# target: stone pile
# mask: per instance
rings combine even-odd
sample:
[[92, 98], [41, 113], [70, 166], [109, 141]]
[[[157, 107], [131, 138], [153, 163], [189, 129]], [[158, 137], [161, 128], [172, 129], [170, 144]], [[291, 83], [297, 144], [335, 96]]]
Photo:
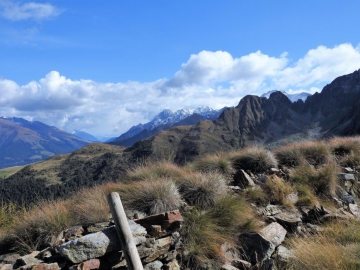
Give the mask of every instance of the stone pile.
[[[68, 229], [60, 234], [58, 238], [59, 244], [41, 251], [35, 251], [24, 256], [17, 254], [8, 254], [0, 256], [0, 270], [16, 269], [23, 270], [58, 270], [62, 269], [75, 270], [88, 270], [93, 269], [116, 270], [127, 269], [125, 260], [115, 226], [110, 224], [104, 228], [105, 224], [94, 224], [96, 225], [85, 228], [81, 226], [76, 226]], [[179, 232], [183, 219], [179, 211], [177, 210], [135, 220], [129, 220], [129, 225], [145, 270], [158, 270], [162, 269], [175, 270], [179, 270], [180, 267], [176, 257], [181, 246], [181, 238]]]

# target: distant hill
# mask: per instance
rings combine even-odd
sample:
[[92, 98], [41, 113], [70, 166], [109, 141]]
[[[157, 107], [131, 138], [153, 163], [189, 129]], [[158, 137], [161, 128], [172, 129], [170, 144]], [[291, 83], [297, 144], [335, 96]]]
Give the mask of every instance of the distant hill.
[[72, 134], [79, 138], [89, 141], [96, 142], [100, 142], [100, 140], [94, 136], [88, 133], [87, 133], [83, 131], [75, 130], [70, 134]]
[[168, 129], [175, 126], [186, 125], [192, 125], [196, 124], [201, 121], [208, 120], [214, 120], [218, 118], [221, 113], [225, 108], [219, 110], [215, 110], [208, 107], [200, 107], [193, 109], [184, 109], [173, 112], [170, 110], [164, 110], [157, 115], [149, 122], [145, 124], [139, 124], [130, 128], [128, 131], [121, 135], [117, 138], [108, 142], [111, 144], [125, 146], [131, 146], [138, 141], [143, 140], [152, 136], [160, 132]]
[[55, 127], [49, 126], [43, 123], [36, 121], [31, 122], [21, 118], [10, 118], [0, 117], [0, 168], [23, 165], [43, 160], [52, 156], [59, 154], [71, 152], [88, 144], [89, 142], [59, 129]]

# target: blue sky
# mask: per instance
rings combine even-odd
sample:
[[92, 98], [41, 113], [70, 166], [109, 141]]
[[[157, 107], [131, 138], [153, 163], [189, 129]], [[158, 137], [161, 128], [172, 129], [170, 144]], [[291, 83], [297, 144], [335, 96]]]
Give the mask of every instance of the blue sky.
[[245, 94], [261, 94], [270, 90], [277, 89], [293, 92], [305, 91], [312, 92], [319, 91], [336, 77], [360, 69], [359, 1], [212, 1], [169, 0], [99, 1], [86, 0], [30, 1], [0, 0], [0, 115], [23, 117], [44, 122], [69, 131], [79, 129], [99, 136], [118, 136], [134, 124], [148, 121], [163, 109], [177, 109], [202, 106], [217, 108], [236, 105]]

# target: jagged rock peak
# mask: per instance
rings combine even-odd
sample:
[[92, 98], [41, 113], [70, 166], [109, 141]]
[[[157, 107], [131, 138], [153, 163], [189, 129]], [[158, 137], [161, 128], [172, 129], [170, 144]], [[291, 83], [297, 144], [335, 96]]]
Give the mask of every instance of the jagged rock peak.
[[261, 95], [261, 97], [264, 97], [269, 98], [271, 94], [276, 92], [280, 92], [286, 96], [292, 103], [297, 102], [299, 100], [305, 101], [311, 94], [306, 92], [303, 92], [294, 94], [290, 94], [284, 91], [276, 90], [271, 90]]

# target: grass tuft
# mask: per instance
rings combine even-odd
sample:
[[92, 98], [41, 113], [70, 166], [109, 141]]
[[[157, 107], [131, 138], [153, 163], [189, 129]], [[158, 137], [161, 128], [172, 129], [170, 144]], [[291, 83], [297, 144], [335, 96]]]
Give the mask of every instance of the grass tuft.
[[185, 257], [184, 265], [189, 264], [192, 269], [198, 269], [202, 265], [210, 260], [219, 262], [222, 258], [220, 247], [224, 242], [234, 243], [234, 235], [243, 232], [255, 229], [254, 216], [250, 208], [244, 201], [237, 197], [225, 196], [216, 202], [213, 208], [206, 211], [201, 211], [194, 209], [190, 212], [184, 214], [184, 223], [180, 232], [184, 239]]
[[233, 173], [233, 170], [231, 162], [222, 154], [218, 154], [216, 155], [208, 155], [203, 157], [199, 159], [193, 163], [191, 165], [192, 170], [203, 172], [214, 172], [221, 173], [227, 175]]
[[185, 201], [189, 204], [195, 206], [200, 209], [205, 209], [211, 207], [215, 205], [217, 199], [227, 193], [227, 188], [226, 183], [224, 178], [221, 174], [215, 173], [207, 173], [209, 174], [201, 173], [194, 173], [189, 175], [182, 183], [178, 183], [180, 188], [180, 192]]
[[182, 203], [182, 199], [180, 194], [176, 185], [172, 180], [168, 179], [156, 179], [158, 180], [153, 180], [134, 182], [130, 183], [126, 185], [120, 185], [116, 191], [120, 192], [119, 193], [123, 203], [130, 209], [137, 210], [145, 213], [149, 215], [152, 215], [168, 211], [179, 209]]
[[279, 203], [283, 205], [292, 206], [294, 205], [287, 200], [287, 196], [295, 191], [293, 187], [282, 179], [275, 175], [274, 176], [268, 177], [266, 181], [266, 188], [269, 195], [269, 197], [273, 203]]
[[239, 152], [237, 152], [230, 154], [231, 158], [234, 168], [238, 170], [242, 169], [246, 171], [250, 171], [254, 173], [262, 173], [266, 172], [269, 168], [273, 167], [277, 167], [277, 161], [273, 153], [263, 148], [257, 147], [252, 147], [243, 150]]

